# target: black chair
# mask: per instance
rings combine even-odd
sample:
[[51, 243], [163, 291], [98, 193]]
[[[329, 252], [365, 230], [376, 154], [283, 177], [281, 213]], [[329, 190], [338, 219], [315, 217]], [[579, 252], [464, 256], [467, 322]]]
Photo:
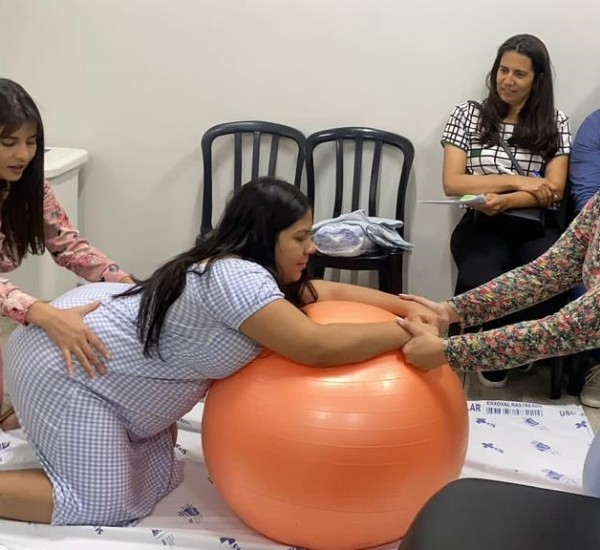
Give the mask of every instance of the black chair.
[[600, 499], [509, 483], [477, 479], [462, 479], [448, 485], [430, 499], [415, 518], [400, 546], [400, 550], [595, 550], [600, 549]]
[[[566, 369], [569, 371], [568, 392], [571, 394], [572, 389], [577, 382], [571, 379], [571, 375], [580, 376], [580, 354], [576, 354], [571, 356], [564, 356], [549, 358], [549, 364], [551, 369], [550, 390], [549, 395], [551, 399], [560, 399], [562, 394], [563, 375]], [[575, 208], [575, 203], [572, 196], [570, 180], [567, 179], [563, 198], [556, 213], [556, 218], [560, 227], [564, 231], [574, 219], [576, 215]], [[570, 290], [562, 294], [563, 300], [562, 308], [565, 306], [574, 298]]]
[[[317, 184], [317, 179], [325, 179], [315, 175], [315, 149], [325, 143], [335, 142], [335, 184], [332, 217], [338, 217], [342, 212], [345, 193], [351, 192], [350, 210], [355, 211], [363, 206], [368, 216], [378, 216], [378, 204], [383, 185], [394, 186], [395, 194], [395, 218], [404, 221], [406, 191], [414, 156], [414, 148], [411, 142], [403, 136], [382, 130], [358, 127], [346, 127], [319, 131], [310, 135], [306, 144], [307, 194], [314, 207], [317, 185], [332, 185], [328, 182]], [[392, 293], [403, 293], [403, 250], [397, 251], [383, 251], [373, 254], [349, 258], [330, 256], [318, 253], [311, 258], [310, 266], [313, 274], [317, 277], [323, 277], [325, 268], [378, 271], [380, 290]], [[389, 147], [402, 154], [401, 167], [395, 181], [380, 182], [384, 149]], [[368, 200], [366, 206], [361, 204], [363, 162], [365, 155], [365, 142], [373, 145], [373, 154], [368, 185]], [[353, 153], [353, 171], [351, 188], [347, 190], [344, 184], [344, 161]], [[400, 236], [404, 236], [404, 225], [399, 231]], [[353, 151], [349, 151], [349, 144], [354, 144]]]
[[[201, 239], [212, 230], [213, 226], [212, 218], [213, 214], [213, 145], [216, 140], [224, 136], [233, 136], [234, 169], [233, 182], [233, 188], [237, 189], [243, 184], [242, 177], [244, 142], [244, 135], [252, 136], [252, 148], [251, 179], [255, 179], [260, 175], [277, 176], [277, 162], [281, 153], [280, 146], [283, 140], [291, 143], [296, 151], [293, 173], [286, 176], [279, 176], [299, 187], [301, 182], [304, 164], [305, 138], [304, 134], [295, 128], [275, 123], [260, 121], [240, 121], [216, 125], [205, 132], [201, 141], [204, 177], [202, 216], [200, 231], [197, 240]], [[265, 174], [264, 163], [261, 164], [261, 153], [267, 146], [263, 139], [265, 135], [270, 137], [268, 160]]]

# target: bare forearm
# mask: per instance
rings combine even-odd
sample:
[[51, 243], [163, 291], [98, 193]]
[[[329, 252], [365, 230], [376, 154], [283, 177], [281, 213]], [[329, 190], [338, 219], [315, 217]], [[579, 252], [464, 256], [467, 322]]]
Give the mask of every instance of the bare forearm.
[[450, 176], [444, 176], [443, 186], [446, 196], [461, 196], [465, 194], [504, 193], [519, 190], [519, 178], [522, 176], [500, 175], [486, 175], [454, 174]]
[[327, 367], [364, 361], [382, 353], [400, 348], [410, 339], [410, 335], [394, 321], [389, 323], [362, 324], [358, 325], [346, 324], [333, 324], [320, 327], [318, 337], [314, 343], [312, 350], [306, 350], [305, 362], [315, 366]]
[[42, 327], [44, 327], [46, 323], [50, 322], [51, 319], [55, 310], [52, 306], [45, 302], [41, 301], [36, 301], [30, 307], [25, 318], [26, 322]]
[[330, 366], [347, 364], [365, 360], [387, 351], [398, 349], [408, 341], [409, 333], [397, 324], [397, 319], [394, 315], [389, 321], [375, 323], [361, 322], [360, 318], [347, 319], [348, 322], [340, 322], [329, 324], [317, 323], [284, 299], [279, 299], [265, 306], [245, 320], [239, 327], [240, 332], [267, 348], [287, 358], [300, 363], [316, 366]]
[[539, 207], [539, 203], [535, 196], [527, 192], [518, 191], [516, 192], [509, 193], [503, 196], [506, 206], [505, 210], [515, 209], [532, 208]]
[[396, 295], [379, 291], [374, 289], [362, 286], [318, 280], [313, 282], [316, 289], [319, 295], [319, 301], [326, 301], [333, 300], [357, 302], [375, 306], [388, 311], [398, 316], [405, 317], [414, 315], [431, 314], [431, 311], [426, 307], [416, 303], [401, 299]]

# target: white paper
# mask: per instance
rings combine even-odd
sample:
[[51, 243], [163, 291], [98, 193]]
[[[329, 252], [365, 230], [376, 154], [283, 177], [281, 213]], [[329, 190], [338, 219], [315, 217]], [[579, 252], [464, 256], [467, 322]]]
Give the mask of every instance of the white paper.
[[480, 194], [481, 195], [476, 195], [469, 198], [460, 197], [441, 199], [435, 199], [419, 200], [418, 203], [431, 204], [438, 204], [453, 205], [461, 207], [466, 207], [485, 203], [486, 199], [484, 195]]
[[[60, 527], [0, 520], [0, 549], [23, 550], [78, 550], [82, 548], [110, 550], [148, 550], [162, 548], [186, 550], [299, 550], [266, 539], [243, 524], [230, 510], [207, 479], [202, 453], [200, 428], [203, 406], [199, 405], [181, 420], [176, 453], [184, 465], [184, 482], [159, 503], [151, 516], [140, 521], [135, 527], [121, 528], [100, 526]], [[581, 405], [545, 405], [504, 401], [469, 401], [470, 434], [466, 462], [461, 476], [492, 479], [581, 494], [581, 475], [586, 454], [594, 436]], [[13, 466], [34, 467], [35, 458], [19, 430], [8, 435], [0, 431], [0, 449], [3, 443], [8, 464], [0, 462], [0, 469], [8, 469], [13, 461]], [[398, 550], [398, 541], [384, 546], [379, 550]]]

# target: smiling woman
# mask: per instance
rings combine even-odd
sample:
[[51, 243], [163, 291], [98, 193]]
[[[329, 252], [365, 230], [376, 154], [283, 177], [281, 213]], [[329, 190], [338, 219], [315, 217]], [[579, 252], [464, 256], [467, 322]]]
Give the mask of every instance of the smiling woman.
[[37, 135], [38, 129], [36, 124], [32, 122], [26, 122], [20, 126], [17, 130], [12, 132], [7, 128], [3, 128], [2, 136], [0, 134], [0, 180], [7, 182], [11, 182], [20, 180], [27, 166], [34, 156], [37, 149]]
[[[505, 41], [498, 50], [488, 77], [488, 96], [480, 103], [469, 101], [455, 107], [441, 136], [444, 149], [443, 185], [446, 195], [482, 194], [487, 198], [485, 203], [474, 206], [466, 212], [452, 233], [451, 250], [458, 272], [455, 294], [460, 294], [487, 282], [507, 271], [536, 259], [556, 241], [562, 232], [556, 217], [557, 204], [562, 199], [566, 182], [571, 136], [567, 117], [554, 107], [552, 69], [549, 54], [541, 40], [531, 35], [516, 35]], [[529, 234], [511, 227], [509, 218], [502, 214], [507, 211], [516, 211], [538, 207], [542, 209], [545, 219], [538, 232]], [[487, 324], [485, 329], [552, 314], [562, 306], [562, 297], [556, 297], [544, 303]], [[480, 382], [490, 387], [502, 387], [508, 378], [506, 370], [479, 374]]]
[[535, 74], [531, 58], [516, 51], [508, 51], [502, 55], [497, 73], [497, 91], [500, 98], [503, 102], [509, 106], [509, 111], [505, 121], [514, 123], [518, 123], [518, 115], [527, 101], [531, 93], [535, 78]]
[[[91, 245], [70, 225], [67, 215], [58, 202], [50, 186], [44, 180], [44, 131], [41, 116], [32, 98], [19, 84], [7, 79], [0, 79], [0, 220], [1, 224], [0, 243], [0, 273], [7, 273], [17, 268], [27, 254], [43, 254], [47, 249], [57, 263], [89, 281], [118, 281], [133, 282], [127, 273], [120, 270], [117, 264]], [[77, 359], [84, 369], [92, 375], [105, 369], [96, 352], [105, 358], [108, 352], [105, 346], [84, 324], [82, 317], [98, 305], [92, 304], [85, 308], [60, 310], [27, 294], [4, 278], [0, 278], [0, 313], [21, 323], [32, 323], [43, 328], [59, 350], [69, 371], [73, 370], [73, 359]], [[0, 357], [0, 427], [5, 430], [17, 427], [18, 423], [8, 400], [4, 401], [2, 366]]]

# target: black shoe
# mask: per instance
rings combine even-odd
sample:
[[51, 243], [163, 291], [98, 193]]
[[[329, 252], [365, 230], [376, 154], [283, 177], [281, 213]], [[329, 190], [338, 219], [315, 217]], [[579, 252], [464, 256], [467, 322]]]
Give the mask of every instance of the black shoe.
[[508, 378], [508, 370], [497, 370], [495, 371], [491, 371], [477, 372], [478, 378], [481, 384], [487, 387], [494, 388], [501, 388], [505, 386]]
[[517, 367], [517, 371], [518, 370], [522, 372], [528, 372], [532, 370], [534, 363], [533, 362]]

